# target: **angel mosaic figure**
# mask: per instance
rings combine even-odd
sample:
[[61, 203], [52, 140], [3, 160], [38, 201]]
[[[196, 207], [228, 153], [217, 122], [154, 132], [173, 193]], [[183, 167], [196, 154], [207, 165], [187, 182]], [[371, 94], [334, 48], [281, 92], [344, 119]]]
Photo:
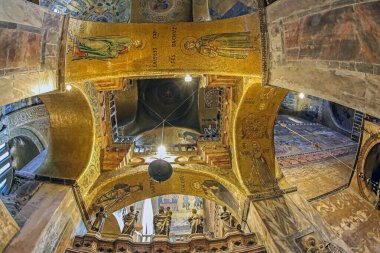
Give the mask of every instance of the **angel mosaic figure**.
[[94, 203], [94, 207], [102, 206], [107, 209], [112, 206], [120, 202], [135, 192], [141, 191], [144, 189], [143, 188], [142, 184], [130, 186], [129, 184], [116, 184], [113, 189], [100, 196]]

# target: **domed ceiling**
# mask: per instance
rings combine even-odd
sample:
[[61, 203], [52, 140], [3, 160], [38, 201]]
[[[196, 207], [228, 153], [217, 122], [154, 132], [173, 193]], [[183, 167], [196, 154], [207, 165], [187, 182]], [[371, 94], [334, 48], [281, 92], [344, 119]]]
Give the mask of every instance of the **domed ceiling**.
[[[221, 103], [220, 98], [222, 93], [222, 89], [214, 88], [199, 88], [200, 78], [193, 78], [191, 82], [185, 82], [183, 78], [167, 78], [165, 79], [144, 79], [131, 81], [132, 85], [122, 91], [118, 91], [110, 92], [111, 116], [111, 122], [113, 131], [114, 141], [121, 140], [126, 140], [131, 143], [138, 135], [140, 139], [142, 134], [153, 129], [161, 129], [164, 121], [165, 129], [171, 128], [176, 129], [186, 129], [186, 132], [192, 131], [201, 135], [207, 135], [217, 137], [219, 133], [219, 118], [221, 107]], [[148, 144], [145, 140], [143, 144]]]
[[[200, 131], [200, 128], [198, 114], [198, 79], [193, 79], [193, 82], [185, 83], [183, 79], [146, 79], [137, 81], [138, 92], [138, 96], [136, 116], [131, 120], [131, 118], [127, 119], [122, 117], [116, 120], [125, 124], [121, 126], [119, 124], [119, 133], [126, 135], [137, 135], [143, 132], [154, 128], [165, 119], [167, 121], [165, 126], [171, 126], [184, 127]], [[117, 112], [125, 110], [124, 108], [116, 107]], [[117, 101], [115, 105], [119, 105]], [[121, 113], [117, 114], [121, 116]]]

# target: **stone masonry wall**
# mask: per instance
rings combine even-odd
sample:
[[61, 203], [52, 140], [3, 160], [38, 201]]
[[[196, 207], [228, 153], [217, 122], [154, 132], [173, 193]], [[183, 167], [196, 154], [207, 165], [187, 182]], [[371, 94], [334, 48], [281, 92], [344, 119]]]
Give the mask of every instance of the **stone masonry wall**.
[[323, 98], [358, 110], [380, 118], [380, 98], [379, 94], [380, 80], [380, 1], [368, 0], [279, 0], [266, 8], [270, 48], [270, 84]]
[[58, 79], [59, 57], [61, 37], [64, 20], [64, 16], [57, 14], [32, 3], [21, 0], [0, 0], [0, 92], [2, 95], [0, 99], [0, 105], [6, 104], [17, 101], [24, 98], [55, 90], [58, 88]]

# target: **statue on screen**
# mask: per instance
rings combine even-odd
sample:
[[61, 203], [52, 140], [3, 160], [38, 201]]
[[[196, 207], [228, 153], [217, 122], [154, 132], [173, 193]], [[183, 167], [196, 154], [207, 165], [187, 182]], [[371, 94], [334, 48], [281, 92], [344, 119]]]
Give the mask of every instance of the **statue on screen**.
[[166, 230], [166, 235], [169, 236], [170, 232], [171, 225], [172, 219], [172, 212], [170, 208], [171, 207], [167, 207], [166, 216], [167, 221], [166, 222], [166, 227], [165, 232]]
[[101, 233], [103, 229], [105, 221], [107, 217], [107, 215], [104, 207], [100, 207], [99, 212], [96, 213], [96, 217], [94, 222], [93, 223], [91, 227], [91, 230], [94, 231]]
[[188, 38], [184, 41], [182, 46], [186, 53], [196, 52], [202, 55], [213, 57], [221, 56], [222, 57], [237, 59], [246, 59], [250, 52], [254, 50], [254, 48], [251, 36], [251, 32], [239, 32], [235, 33], [223, 33], [206, 35], [201, 37], [197, 39], [192, 38]]
[[[156, 236], [157, 235], [168, 235], [168, 228], [170, 229], [169, 224], [168, 215], [169, 214], [165, 213], [164, 207], [160, 207], [159, 212], [159, 213], [155, 215], [153, 220], [154, 224], [154, 228]], [[170, 213], [170, 223], [171, 221], [171, 211]]]
[[227, 211], [227, 207], [225, 206], [223, 206], [223, 211], [220, 215], [220, 218], [222, 222], [223, 226], [223, 232], [224, 236], [227, 232], [239, 230], [241, 229], [241, 228], [240, 224], [238, 224], [236, 219], [233, 217], [231, 213]]
[[123, 216], [124, 227], [122, 231], [122, 234], [126, 234], [132, 236], [133, 236], [135, 230], [136, 220], [137, 222], [139, 212], [137, 210], [136, 214], [134, 211], [134, 207], [132, 206], [131, 205], [130, 210], [127, 214]]
[[192, 209], [192, 214], [188, 219], [189, 222], [191, 227], [191, 234], [196, 234], [203, 233], [203, 219], [202, 215], [197, 214], [197, 210], [196, 209]]

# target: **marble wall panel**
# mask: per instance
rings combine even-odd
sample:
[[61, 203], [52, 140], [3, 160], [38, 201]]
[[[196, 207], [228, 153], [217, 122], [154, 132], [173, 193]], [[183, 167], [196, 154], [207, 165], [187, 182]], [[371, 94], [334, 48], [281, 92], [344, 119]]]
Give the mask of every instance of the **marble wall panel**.
[[274, 198], [253, 202], [250, 211], [253, 216], [256, 216], [255, 222], [260, 222], [260, 225], [253, 225], [258, 232], [259, 238], [268, 249], [269, 252], [304, 252], [304, 239], [312, 235], [322, 246], [325, 242], [329, 242], [347, 251], [344, 252], [351, 252], [347, 245], [328, 228], [327, 224], [313, 208], [299, 193], [295, 192]]
[[367, 3], [359, 5], [357, 9], [352, 5], [330, 10], [326, 12], [318, 13], [284, 24], [285, 44], [285, 48], [286, 52], [292, 48], [300, 48], [299, 59], [313, 59], [328, 60], [349, 61], [379, 63], [379, 52], [376, 45], [380, 38], [376, 32], [369, 32], [378, 30], [380, 11], [377, 3]]
[[210, 14], [209, 11], [209, 1], [207, 0], [196, 0], [191, 2], [194, 4], [192, 6], [193, 22], [202, 22], [211, 20]]
[[9, 1], [0, 1], [0, 13], [1, 21], [9, 22], [19, 24], [40, 28], [42, 27], [43, 23], [44, 12], [40, 10], [40, 8], [34, 4], [28, 3], [21, 0]]

